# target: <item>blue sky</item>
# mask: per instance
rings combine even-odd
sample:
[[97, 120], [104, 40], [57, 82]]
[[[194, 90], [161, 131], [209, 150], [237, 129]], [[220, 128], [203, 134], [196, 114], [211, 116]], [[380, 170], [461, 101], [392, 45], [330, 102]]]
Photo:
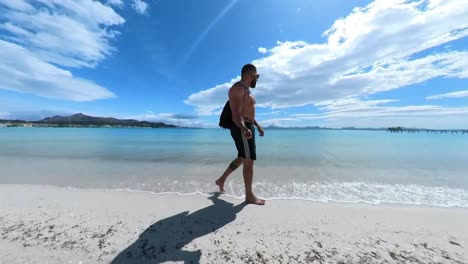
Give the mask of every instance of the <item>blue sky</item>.
[[66, 115], [81, 112], [91, 115], [157, 121], [189, 126], [216, 127], [220, 110], [227, 99], [227, 90], [238, 79], [242, 64], [253, 62], [262, 76], [254, 92], [257, 99], [257, 120], [264, 126], [274, 125], [278, 126], [379, 127], [398, 126], [440, 128], [468, 128], [468, 2], [456, 0], [407, 1], [397, 0], [360, 1], [344, 0], [311, 1], [239, 0], [188, 1], [176, 0], [38, 0], [0, 0], [0, 118], [33, 120], [57, 114]]

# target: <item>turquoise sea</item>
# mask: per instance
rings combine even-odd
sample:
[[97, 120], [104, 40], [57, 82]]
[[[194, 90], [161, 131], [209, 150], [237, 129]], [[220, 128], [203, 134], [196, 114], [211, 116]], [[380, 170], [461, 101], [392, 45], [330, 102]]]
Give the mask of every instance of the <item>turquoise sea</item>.
[[[269, 199], [301, 199], [326, 202], [383, 203], [418, 205], [468, 207], [468, 134], [392, 133], [381, 131], [278, 129], [267, 129], [264, 138], [257, 137], [257, 160], [255, 164], [254, 191], [261, 197]], [[55, 185], [83, 188], [94, 188], [140, 190], [158, 193], [173, 192], [182, 194], [191, 193], [207, 194], [216, 190], [214, 182], [237, 154], [228, 130], [213, 129], [67, 128], [0, 128], [0, 183]], [[241, 198], [243, 194], [243, 183], [241, 170], [237, 170], [228, 180], [226, 186], [227, 194]]]

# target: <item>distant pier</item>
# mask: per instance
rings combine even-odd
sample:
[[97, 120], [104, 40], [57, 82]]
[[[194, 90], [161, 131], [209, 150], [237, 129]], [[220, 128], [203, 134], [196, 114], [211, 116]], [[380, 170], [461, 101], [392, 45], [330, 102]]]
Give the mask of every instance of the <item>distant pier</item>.
[[459, 129], [457, 130], [450, 130], [444, 129], [440, 130], [430, 129], [423, 129], [411, 128], [395, 127], [391, 127], [387, 129], [388, 132], [395, 133], [431, 133], [450, 134], [468, 134], [468, 130]]

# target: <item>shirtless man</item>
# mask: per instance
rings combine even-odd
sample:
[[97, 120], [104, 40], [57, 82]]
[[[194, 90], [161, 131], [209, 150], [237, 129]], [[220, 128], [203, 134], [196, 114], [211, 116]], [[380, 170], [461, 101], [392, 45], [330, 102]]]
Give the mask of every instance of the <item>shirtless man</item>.
[[228, 176], [243, 163], [243, 176], [244, 180], [246, 197], [245, 199], [247, 203], [261, 205], [265, 205], [265, 200], [259, 199], [253, 194], [252, 186], [253, 178], [253, 166], [256, 159], [255, 130], [254, 126], [258, 127], [259, 135], [263, 138], [264, 132], [261, 126], [255, 121], [255, 99], [248, 87], [255, 88], [259, 76], [254, 65], [250, 64], [243, 65], [241, 73], [241, 80], [232, 86], [229, 91], [229, 100], [232, 113], [232, 117], [235, 124], [231, 129], [231, 135], [234, 140], [238, 153], [238, 157], [234, 159], [220, 178], [215, 182], [219, 187], [221, 192], [224, 192], [224, 184]]

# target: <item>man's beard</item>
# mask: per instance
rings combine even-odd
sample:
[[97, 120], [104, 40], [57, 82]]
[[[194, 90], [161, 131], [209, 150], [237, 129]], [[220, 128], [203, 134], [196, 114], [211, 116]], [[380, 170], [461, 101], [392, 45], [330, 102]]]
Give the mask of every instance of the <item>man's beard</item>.
[[250, 83], [250, 87], [252, 88], [255, 88], [256, 86], [256, 80], [254, 80]]

